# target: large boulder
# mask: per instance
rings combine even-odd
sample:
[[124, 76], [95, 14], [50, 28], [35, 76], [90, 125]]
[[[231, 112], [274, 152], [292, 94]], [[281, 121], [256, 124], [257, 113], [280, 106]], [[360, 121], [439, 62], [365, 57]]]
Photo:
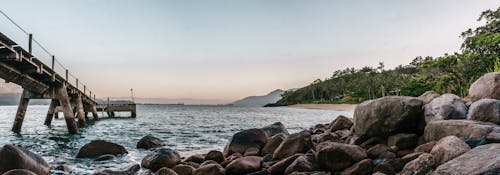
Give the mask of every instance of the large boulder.
[[342, 115], [339, 115], [330, 125], [330, 131], [333, 132], [334, 132], [338, 130], [342, 130], [347, 129], [349, 130], [351, 128], [353, 124], [352, 119], [346, 117]]
[[79, 158], [95, 158], [104, 155], [108, 154], [113, 155], [125, 154], [129, 152], [122, 146], [111, 142], [110, 142], [102, 140], [94, 140], [89, 143], [85, 144], [79, 151], [76, 157]]
[[437, 167], [433, 173], [434, 175], [448, 174], [475, 175], [477, 174], [492, 175], [500, 173], [500, 144], [486, 144], [488, 145], [479, 146], [451, 160]]
[[471, 104], [467, 118], [471, 120], [475, 120], [479, 121], [490, 122], [495, 123], [500, 125], [500, 100], [492, 99], [481, 99]]
[[434, 158], [431, 154], [425, 153], [419, 156], [415, 159], [407, 163], [404, 167], [400, 174], [403, 175], [425, 175], [429, 172], [436, 166], [436, 162]]
[[141, 162], [142, 167], [152, 170], [154, 172], [158, 171], [161, 168], [165, 167], [172, 168], [176, 165], [181, 161], [181, 158], [178, 152], [174, 150], [167, 148], [160, 148], [155, 150], [151, 153], [144, 157]]
[[432, 121], [426, 125], [424, 135], [424, 139], [426, 142], [435, 141], [447, 136], [453, 135], [463, 139], [472, 138], [479, 138], [483, 137], [488, 139], [488, 141], [492, 142], [496, 142], [496, 138], [500, 135], [500, 126], [492, 123], [469, 120], [442, 120], [438, 121]]
[[422, 101], [424, 105], [429, 103], [430, 102], [434, 99], [440, 96], [440, 94], [434, 91], [426, 91], [426, 92], [419, 96], [418, 99]]
[[434, 99], [429, 103], [424, 106], [425, 114], [425, 120], [427, 123], [431, 121], [437, 120], [460, 119], [465, 119], [467, 116], [467, 108], [464, 101], [459, 97], [453, 94], [444, 94]]
[[178, 175], [177, 172], [176, 172], [173, 170], [169, 168], [165, 167], [162, 168], [157, 171], [156, 171], [155, 175]]
[[367, 154], [365, 150], [359, 146], [333, 142], [324, 142], [319, 144], [316, 148], [316, 157], [319, 164], [322, 170], [331, 171], [339, 171], [349, 167], [353, 164], [357, 162], [367, 158]]
[[137, 144], [137, 148], [148, 149], [161, 147], [166, 145], [165, 144], [162, 140], [151, 135], [147, 135], [140, 139], [138, 143]]
[[225, 153], [226, 156], [230, 155], [233, 153], [238, 153], [243, 154], [250, 148], [256, 148], [260, 150], [260, 149], [264, 147], [267, 142], [267, 134], [261, 129], [247, 129], [249, 130], [244, 130], [239, 132], [234, 135], [233, 136], [228, 145], [224, 153]]
[[277, 160], [291, 156], [297, 153], [306, 153], [312, 146], [311, 133], [308, 131], [303, 131], [301, 132], [292, 134], [287, 137], [276, 149], [273, 155], [273, 160]]
[[498, 99], [500, 100], [500, 72], [491, 72], [493, 73], [489, 73], [482, 76], [471, 85], [469, 89], [469, 97], [474, 101], [485, 98]]
[[400, 133], [422, 133], [424, 121], [422, 107], [422, 101], [414, 97], [398, 96], [388, 96], [377, 99], [366, 101], [356, 106], [354, 113], [354, 131], [358, 136], [367, 138], [372, 137], [387, 137], [393, 134]]
[[270, 125], [266, 126], [262, 128], [261, 129], [266, 133], [267, 137], [271, 137], [278, 134], [283, 134], [287, 135], [289, 134], [287, 129], [286, 128], [283, 123], [279, 122], [277, 122]]
[[208, 165], [202, 166], [197, 169], [193, 172], [193, 175], [224, 175], [224, 169], [221, 165], [217, 164], [210, 164]]
[[237, 175], [245, 175], [254, 172], [259, 171], [261, 168], [262, 157], [254, 156], [246, 156], [248, 157], [243, 157], [235, 160], [226, 166], [226, 174]]
[[193, 167], [192, 166], [179, 164], [179, 165], [174, 166], [172, 169], [173, 170], [179, 175], [192, 175], [193, 173], [196, 169]]
[[23, 169], [28, 170], [36, 174], [41, 175], [48, 175], [50, 172], [50, 166], [42, 157], [20, 147], [14, 145], [8, 144], [3, 146], [0, 150], [0, 174], [4, 173], [10, 170], [19, 169]]
[[271, 154], [275, 153], [274, 152], [279, 146], [286, 138], [286, 135], [282, 133], [273, 136], [269, 138], [266, 144], [262, 149], [262, 155]]
[[448, 136], [439, 140], [432, 149], [430, 153], [434, 158], [435, 159], [437, 164], [442, 164], [470, 150], [470, 147], [463, 141], [459, 138], [455, 136]]

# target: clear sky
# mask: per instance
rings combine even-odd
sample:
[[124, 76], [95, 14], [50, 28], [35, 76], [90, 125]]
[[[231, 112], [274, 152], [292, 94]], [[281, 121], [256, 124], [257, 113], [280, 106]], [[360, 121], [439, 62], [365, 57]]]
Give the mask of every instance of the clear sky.
[[[205, 102], [228, 102], [251, 95], [262, 95], [275, 89], [287, 89], [305, 86], [316, 79], [328, 78], [334, 70], [349, 67], [376, 66], [378, 62], [384, 62], [387, 68], [409, 63], [415, 56], [437, 56], [458, 51], [462, 40], [458, 35], [464, 30], [482, 24], [476, 21], [482, 11], [499, 7], [500, 2], [496, 0], [428, 0], [414, 1], [406, 0], [366, 1], [286, 0], [80, 0], [71, 1], [63, 0], [0, 0], [0, 9], [9, 15], [61, 60], [64, 65], [99, 96], [129, 97], [129, 89], [134, 88], [135, 96], [153, 98], [182, 98], [201, 99]], [[21, 43], [25, 41], [2, 16], [0, 20], [0, 30]]]

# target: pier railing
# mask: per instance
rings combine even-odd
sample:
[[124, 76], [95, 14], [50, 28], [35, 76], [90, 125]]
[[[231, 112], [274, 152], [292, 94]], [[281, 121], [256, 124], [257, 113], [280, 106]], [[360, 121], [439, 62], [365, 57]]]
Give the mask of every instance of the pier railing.
[[96, 101], [96, 96], [94, 92], [79, 78], [70, 71], [67, 67], [62, 64], [61, 59], [47, 49], [35, 36], [35, 35], [24, 29], [9, 16], [0, 9], [0, 31], [14, 40], [22, 43], [17, 43], [18, 47], [27, 48], [29, 53], [32, 57], [31, 59], [37, 60], [41, 62], [40, 68], [43, 70], [50, 70], [54, 72], [56, 77], [60, 77], [65, 81], [67, 85], [72, 87], [76, 89], [86, 96], [87, 96], [94, 101]]

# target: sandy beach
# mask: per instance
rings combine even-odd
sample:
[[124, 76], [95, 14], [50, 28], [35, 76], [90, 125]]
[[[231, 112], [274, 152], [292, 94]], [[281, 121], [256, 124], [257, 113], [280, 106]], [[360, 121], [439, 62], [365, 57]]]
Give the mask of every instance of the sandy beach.
[[328, 109], [341, 111], [352, 110], [358, 105], [355, 104], [294, 104], [296, 105], [291, 105], [287, 107], [295, 108], [314, 109]]

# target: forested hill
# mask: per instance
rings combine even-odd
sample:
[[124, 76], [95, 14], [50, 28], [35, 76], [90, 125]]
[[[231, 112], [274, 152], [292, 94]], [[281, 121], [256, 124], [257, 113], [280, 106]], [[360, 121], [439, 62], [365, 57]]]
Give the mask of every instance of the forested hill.
[[464, 40], [459, 52], [452, 54], [446, 54], [440, 57], [435, 58], [429, 57], [417, 57], [407, 65], [401, 65], [393, 69], [385, 70], [382, 62], [376, 67], [367, 66], [359, 69], [354, 68], [350, 68], [335, 71], [332, 76], [324, 80], [316, 80], [309, 85], [292, 92], [288, 92], [284, 94], [282, 99], [276, 104], [287, 105], [301, 103], [358, 103], [369, 99], [373, 99], [389, 95], [396, 95], [417, 96], [428, 90], [433, 90], [439, 93], [452, 93], [463, 96], [466, 96], [469, 86], [480, 76], [487, 72], [500, 71], [500, 9], [483, 11], [478, 20], [486, 24], [475, 29], [470, 29], [462, 33], [461, 36]]

